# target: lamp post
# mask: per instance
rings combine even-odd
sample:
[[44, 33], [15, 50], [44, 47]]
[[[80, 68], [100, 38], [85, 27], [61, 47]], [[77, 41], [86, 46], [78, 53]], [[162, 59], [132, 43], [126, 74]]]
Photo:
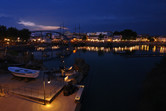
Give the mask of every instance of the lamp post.
[[[46, 105], [46, 92], [45, 85], [46, 87], [45, 75], [45, 71], [43, 77], [43, 82], [44, 94], [44, 105]], [[50, 78], [48, 78], [48, 84], [52, 83], [51, 82]]]
[[46, 105], [45, 96], [45, 73], [44, 71], [43, 82], [44, 94], [44, 105]]

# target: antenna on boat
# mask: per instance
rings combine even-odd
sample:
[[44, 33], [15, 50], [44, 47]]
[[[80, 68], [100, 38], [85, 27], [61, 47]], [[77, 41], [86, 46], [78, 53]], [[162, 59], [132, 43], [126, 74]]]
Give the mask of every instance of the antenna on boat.
[[76, 32], [76, 23], [75, 25], [75, 34]]
[[80, 36], [80, 23], [79, 25], [79, 38]]
[[65, 38], [62, 39], [62, 33], [64, 37], [64, 21], [60, 26], [60, 34], [61, 42], [61, 46], [62, 50], [60, 54], [60, 59], [61, 63], [60, 64], [60, 69], [63, 77], [64, 75], [65, 77], [65, 70], [64, 57], [65, 50], [64, 43], [63, 39]]
[[63, 36], [64, 34], [64, 21], [63, 24], [62, 28], [63, 26]]
[[60, 28], [60, 35], [59, 35], [61, 39], [61, 24], [59, 30]]

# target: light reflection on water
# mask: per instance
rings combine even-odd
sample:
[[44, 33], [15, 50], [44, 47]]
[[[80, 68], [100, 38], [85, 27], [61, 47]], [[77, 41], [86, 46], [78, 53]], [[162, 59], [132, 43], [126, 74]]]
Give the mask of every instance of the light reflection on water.
[[84, 46], [82, 47], [76, 47], [77, 50], [81, 50], [94, 51], [99, 51], [110, 52], [111, 50], [111, 48], [99, 47], [94, 47]]
[[[83, 51], [83, 52], [87, 51], [98, 52], [99, 56], [109, 52], [116, 54], [124, 55], [127, 56], [125, 55], [142, 56], [164, 56], [166, 53], [166, 47], [164, 46], [158, 46], [142, 45], [134, 45], [136, 46], [131, 46], [115, 47], [100, 47], [88, 46], [84, 46], [76, 47], [73, 49], [68, 48], [65, 50], [71, 53], [69, 55], [73, 53], [76, 53], [78, 51]], [[49, 59], [54, 58], [56, 58], [58, 53], [62, 51], [58, 50], [61, 48], [58, 46], [53, 46], [51, 47], [37, 47], [35, 52], [34, 53], [34, 58], [37, 59], [42, 59], [43, 57], [48, 59], [49, 57]], [[52, 50], [49, 50], [50, 49]]]
[[128, 51], [132, 52], [133, 51], [148, 51], [146, 52], [150, 51], [154, 52], [155, 54], [155, 52], [162, 53], [166, 53], [166, 47], [164, 46], [156, 46], [142, 45], [134, 45], [136, 46], [131, 46], [117, 47], [109, 48], [111, 47], [96, 47], [90, 46], [76, 47], [77, 50], [81, 50], [92, 51], [101, 51], [108, 52], [112, 51], [117, 52]]
[[[166, 53], [166, 46], [158, 46], [142, 45], [134, 45], [136, 46], [131, 46], [115, 47], [110, 48], [112, 47], [99, 47], [89, 46], [75, 47], [74, 51], [75, 50], [79, 50], [94, 51], [99, 51], [110, 52], [112, 51], [117, 52], [128, 51], [132, 52], [133, 51], [149, 51], [162, 53]], [[53, 46], [51, 47], [38, 47], [37, 46], [36, 51], [43, 51], [49, 49], [55, 50], [61, 48], [58, 46]]]
[[47, 49], [51, 49], [54, 50], [61, 48], [58, 46], [54, 46], [50, 47], [37, 47], [36, 50], [39, 51], [43, 51]]

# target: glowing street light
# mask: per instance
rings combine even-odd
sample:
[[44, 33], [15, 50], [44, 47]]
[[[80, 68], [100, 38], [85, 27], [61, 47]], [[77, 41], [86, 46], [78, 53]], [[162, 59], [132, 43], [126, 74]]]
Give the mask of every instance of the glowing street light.
[[51, 80], [49, 76], [48, 79], [47, 83], [50, 84], [51, 82]]
[[[46, 83], [45, 78], [45, 74], [44, 72], [43, 78], [43, 82], [44, 94], [44, 105], [46, 105], [46, 98], [45, 89]], [[50, 84], [51, 82], [50, 78], [49, 76], [47, 83]]]

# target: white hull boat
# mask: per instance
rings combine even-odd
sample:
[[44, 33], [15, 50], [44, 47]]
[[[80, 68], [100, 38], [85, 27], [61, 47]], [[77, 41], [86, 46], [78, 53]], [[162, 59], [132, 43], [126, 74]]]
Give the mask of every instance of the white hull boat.
[[[70, 72], [72, 71], [68, 72], [65, 72], [65, 76], [72, 76], [77, 74], [78, 73], [74, 70], [75, 71]], [[62, 76], [62, 73], [56, 73], [56, 76]]]
[[8, 69], [11, 73], [12, 72], [13, 75], [15, 76], [29, 78], [37, 78], [39, 75], [40, 71], [38, 70], [33, 70], [24, 68], [16, 67], [8, 67]]

